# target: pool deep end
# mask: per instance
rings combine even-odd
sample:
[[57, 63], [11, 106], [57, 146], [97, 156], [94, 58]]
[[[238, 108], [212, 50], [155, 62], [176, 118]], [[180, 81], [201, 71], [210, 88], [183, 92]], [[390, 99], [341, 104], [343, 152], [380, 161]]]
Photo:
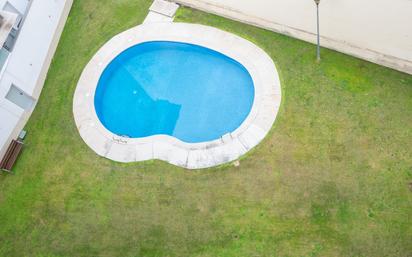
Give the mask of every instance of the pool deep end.
[[196, 45], [175, 42], [157, 41], [139, 44], [127, 49], [115, 58], [106, 68], [101, 76], [97, 86], [94, 102], [98, 118], [107, 129], [117, 135], [135, 138], [164, 134], [172, 136], [189, 143], [196, 143], [214, 140], [237, 129], [247, 117], [252, 107], [254, 98], [254, 87], [252, 79], [247, 70], [238, 62], [218, 52]]

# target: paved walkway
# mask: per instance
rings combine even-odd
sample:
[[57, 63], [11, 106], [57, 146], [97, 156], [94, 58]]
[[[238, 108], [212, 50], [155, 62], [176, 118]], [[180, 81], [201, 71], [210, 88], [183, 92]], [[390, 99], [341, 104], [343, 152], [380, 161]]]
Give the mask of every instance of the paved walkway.
[[144, 24], [150, 23], [165, 22], [172, 22], [174, 18], [174, 16], [176, 12], [179, 7], [180, 6], [175, 3], [174, 3], [162, 0], [155, 0], [149, 9], [149, 12], [143, 23]]

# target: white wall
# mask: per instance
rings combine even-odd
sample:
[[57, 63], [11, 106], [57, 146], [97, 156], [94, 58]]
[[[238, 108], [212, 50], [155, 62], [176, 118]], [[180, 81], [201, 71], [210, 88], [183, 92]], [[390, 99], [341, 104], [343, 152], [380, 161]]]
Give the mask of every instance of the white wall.
[[[412, 0], [322, 0], [320, 5], [322, 45], [349, 54], [412, 74]], [[176, 2], [252, 24], [263, 27], [311, 42], [315, 42], [316, 24], [316, 12], [314, 0], [176, 0]]]
[[29, 110], [24, 110], [15, 104], [6, 99], [5, 97], [12, 83], [32, 97], [37, 100], [43, 86], [47, 73], [50, 64], [55, 51], [62, 31], [71, 7], [73, 0], [55, 0], [51, 1], [39, 0], [33, 0], [13, 50], [10, 55], [8, 62], [0, 79], [0, 158], [3, 156], [11, 140], [16, 137], [24, 126], [33, 111], [34, 106]]

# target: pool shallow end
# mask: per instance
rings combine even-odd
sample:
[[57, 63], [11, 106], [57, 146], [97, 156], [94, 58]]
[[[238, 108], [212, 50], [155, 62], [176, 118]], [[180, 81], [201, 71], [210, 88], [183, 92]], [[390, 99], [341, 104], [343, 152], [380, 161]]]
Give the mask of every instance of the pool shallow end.
[[[137, 26], [114, 37], [101, 48], [86, 66], [79, 80], [74, 97], [73, 112], [77, 127], [82, 138], [96, 153], [112, 160], [122, 162], [131, 162], [158, 159], [183, 167], [192, 169], [208, 168], [235, 160], [257, 145], [266, 135], [274, 123], [279, 107], [281, 99], [280, 83], [274, 63], [266, 53], [255, 45], [248, 41], [232, 34], [207, 26], [182, 23], [160, 23]], [[247, 69], [252, 77], [255, 88], [255, 100], [249, 115], [239, 128], [217, 140], [201, 143], [185, 143], [171, 136], [159, 135], [135, 139], [120, 137], [105, 129], [97, 117], [93, 102], [95, 90], [100, 76], [107, 65], [120, 53], [131, 46], [148, 41], [158, 41], [163, 40], [190, 43], [206, 47], [222, 53], [239, 62]]]

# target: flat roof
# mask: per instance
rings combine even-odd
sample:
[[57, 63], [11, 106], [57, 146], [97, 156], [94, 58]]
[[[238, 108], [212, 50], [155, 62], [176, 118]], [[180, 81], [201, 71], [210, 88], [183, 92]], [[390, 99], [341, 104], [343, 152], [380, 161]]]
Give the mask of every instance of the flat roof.
[[39, 78], [56, 30], [65, 5], [66, 0], [56, 0], [54, 1], [33, 1], [26, 17], [23, 25], [12, 53], [10, 57], [6, 72], [11, 73], [13, 77], [18, 78], [21, 84], [17, 86], [29, 94], [32, 94], [36, 87]]

